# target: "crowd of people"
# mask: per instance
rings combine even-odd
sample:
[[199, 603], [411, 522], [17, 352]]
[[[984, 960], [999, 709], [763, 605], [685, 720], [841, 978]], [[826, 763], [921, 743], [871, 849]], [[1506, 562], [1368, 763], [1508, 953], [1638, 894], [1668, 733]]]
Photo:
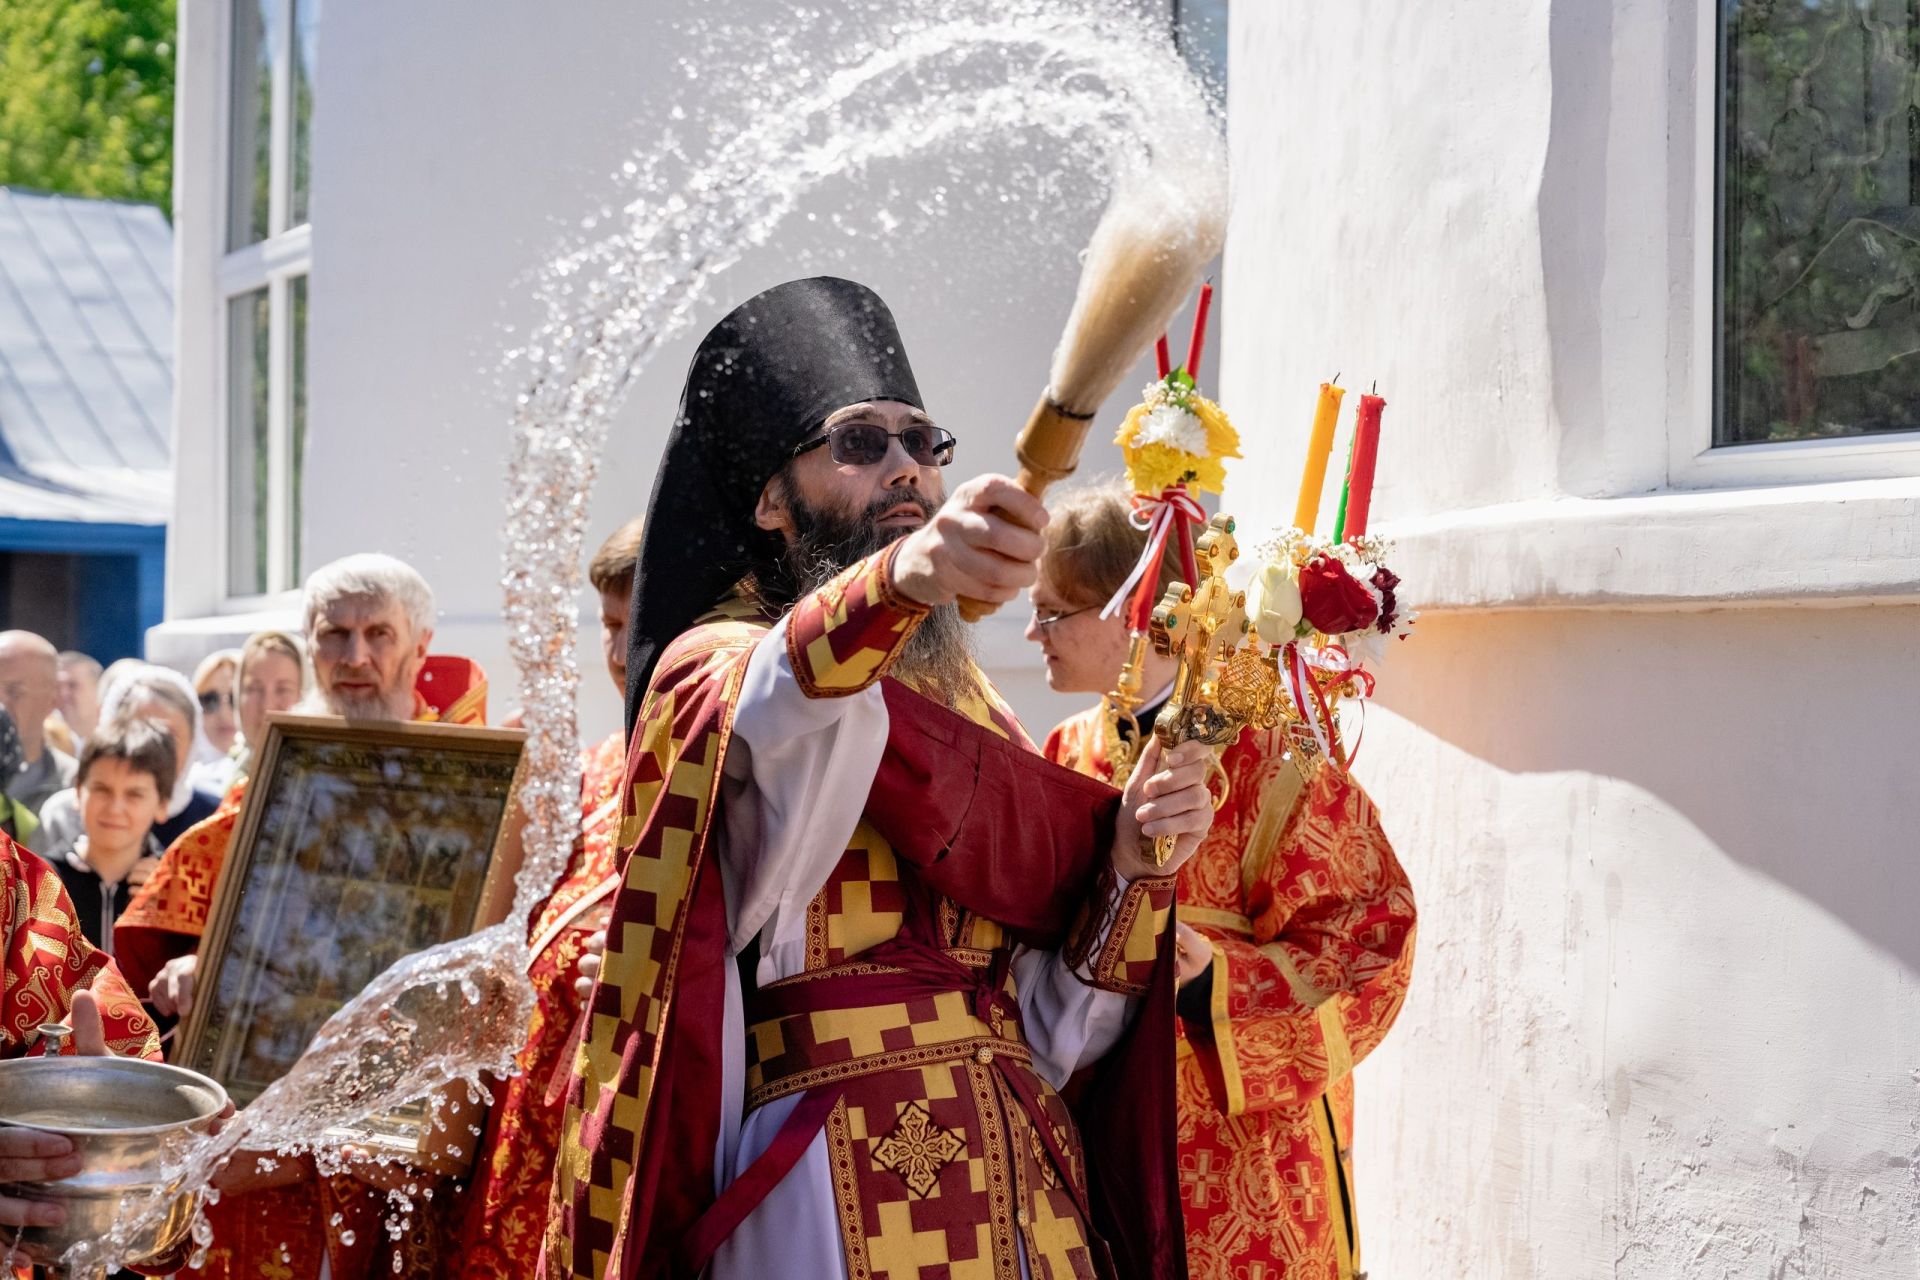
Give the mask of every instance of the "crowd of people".
[[[1351, 1168], [1352, 1069], [1391, 1027], [1413, 962], [1413, 893], [1366, 797], [1346, 770], [1279, 731], [1248, 731], [1215, 760], [1201, 743], [1164, 747], [1151, 730], [1174, 685], [1173, 659], [1148, 654], [1137, 717], [1092, 705], [1036, 745], [975, 663], [958, 600], [1028, 601], [1028, 631], [1054, 690], [1098, 697], [1114, 687], [1132, 638], [1105, 605], [1147, 547], [1125, 492], [1091, 486], [1046, 507], [996, 475], [944, 489], [957, 441], [928, 415], [887, 306], [861, 285], [819, 278], [769, 289], [722, 320], [697, 352], [648, 514], [621, 527], [591, 559], [608, 678], [626, 702], [626, 728], [584, 751], [579, 836], [563, 877], [527, 923], [537, 1006], [515, 1077], [496, 1083], [478, 1157], [458, 1180], [360, 1159], [329, 1175], [305, 1159], [229, 1163], [196, 1275], [227, 1278], [803, 1276], [1355, 1277], [1359, 1247]], [[161, 1029], [191, 1009], [208, 909], [270, 713], [294, 708], [356, 720], [485, 721], [486, 682], [475, 665], [433, 651], [434, 594], [419, 572], [390, 556], [361, 554], [319, 568], [306, 581], [300, 634], [263, 632], [183, 673], [132, 660], [107, 667], [21, 631], [0, 633], [0, 850], [12, 915], [6, 990], [55, 993], [0, 1016], [0, 1055], [32, 1051], [42, 1020], [68, 1019], [95, 1050], [162, 1055]], [[60, 1176], [73, 1157], [0, 1131], [0, 1183]], [[44, 1221], [55, 1207], [0, 1194], [0, 1224]], [[14, 937], [64, 929], [58, 963]], [[382, 1231], [396, 1186], [413, 1207], [401, 1225]]]
[[199, 664], [192, 679], [168, 667], [127, 658], [106, 667], [79, 651], [59, 652], [41, 636], [17, 630], [0, 633], [0, 776], [7, 778], [0, 830], [53, 865], [68, 888], [91, 943], [112, 956], [114, 922], [155, 869], [168, 846], [215, 811], [263, 737], [267, 714], [291, 709], [304, 693], [304, 656], [298, 639], [272, 630], [252, 635], [241, 649], [217, 651]]

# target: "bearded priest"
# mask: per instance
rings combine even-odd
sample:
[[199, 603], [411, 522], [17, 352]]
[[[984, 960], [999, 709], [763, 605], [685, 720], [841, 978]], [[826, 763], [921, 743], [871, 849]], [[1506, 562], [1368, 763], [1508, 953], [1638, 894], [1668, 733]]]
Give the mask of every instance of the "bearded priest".
[[[625, 821], [609, 943], [571, 1083], [543, 1275], [578, 1278], [823, 1276], [1160, 1277], [1185, 1275], [1174, 1167], [1172, 874], [1197, 845], [1212, 817], [1197, 751], [1148, 757], [1125, 794], [1043, 759], [972, 659], [956, 599], [1008, 600], [1034, 581], [1046, 511], [1005, 477], [983, 476], [943, 492], [957, 441], [927, 414], [891, 312], [868, 288], [818, 277], [771, 288], [722, 319], [696, 352], [647, 516], [629, 632]], [[1104, 1122], [1083, 1128], [1059, 1092], [1075, 1074], [1079, 1104]], [[1156, 868], [1150, 847], [1156, 834], [1175, 837], [1173, 862]]]

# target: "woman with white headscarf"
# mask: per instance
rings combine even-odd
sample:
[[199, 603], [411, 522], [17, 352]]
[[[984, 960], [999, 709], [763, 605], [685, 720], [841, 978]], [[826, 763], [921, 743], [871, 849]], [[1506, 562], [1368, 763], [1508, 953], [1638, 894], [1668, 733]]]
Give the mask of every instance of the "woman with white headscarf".
[[[191, 681], [177, 671], [153, 664], [142, 663], [115, 674], [110, 682], [103, 681], [100, 721], [103, 725], [121, 719], [146, 719], [163, 726], [174, 738], [177, 759], [189, 761], [219, 757], [202, 730], [198, 695]], [[219, 805], [219, 796], [195, 786], [188, 769], [180, 769], [164, 820], [152, 829], [163, 849], [196, 823], [212, 815]], [[54, 794], [41, 809], [42, 840], [50, 843], [76, 836], [81, 828], [77, 792], [70, 787]]]
[[213, 752], [211, 759], [198, 763], [221, 763], [226, 761], [236, 746], [239, 731], [237, 674], [241, 653], [238, 648], [228, 648], [209, 654], [196, 668], [192, 682], [202, 714], [202, 732]]

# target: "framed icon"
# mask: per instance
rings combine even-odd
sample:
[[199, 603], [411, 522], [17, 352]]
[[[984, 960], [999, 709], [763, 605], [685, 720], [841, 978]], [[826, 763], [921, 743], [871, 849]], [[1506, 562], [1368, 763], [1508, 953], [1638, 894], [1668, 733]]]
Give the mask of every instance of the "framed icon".
[[[294, 1066], [324, 1022], [399, 958], [503, 921], [510, 910], [522, 852], [513, 811], [524, 732], [430, 723], [348, 721], [333, 717], [273, 715], [261, 746], [211, 901], [193, 1002], [173, 1060], [218, 1080], [238, 1104], [246, 1105]], [[461, 1162], [447, 1155], [449, 1125], [434, 1126], [424, 1102], [393, 1115], [371, 1117], [347, 1137], [444, 1172]]]

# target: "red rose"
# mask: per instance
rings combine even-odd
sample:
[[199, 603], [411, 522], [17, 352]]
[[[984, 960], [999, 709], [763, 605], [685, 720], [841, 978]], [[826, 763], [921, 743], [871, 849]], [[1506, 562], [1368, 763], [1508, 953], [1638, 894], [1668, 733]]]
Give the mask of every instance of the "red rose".
[[1299, 580], [1304, 617], [1318, 631], [1331, 636], [1360, 630], [1372, 626], [1378, 617], [1378, 602], [1364, 585], [1352, 577], [1344, 565], [1333, 557], [1322, 555], [1314, 558], [1302, 569]]
[[1391, 635], [1398, 618], [1398, 606], [1396, 590], [1401, 581], [1389, 568], [1382, 566], [1376, 568], [1371, 582], [1381, 596], [1380, 615], [1375, 625], [1377, 630], [1383, 634]]

